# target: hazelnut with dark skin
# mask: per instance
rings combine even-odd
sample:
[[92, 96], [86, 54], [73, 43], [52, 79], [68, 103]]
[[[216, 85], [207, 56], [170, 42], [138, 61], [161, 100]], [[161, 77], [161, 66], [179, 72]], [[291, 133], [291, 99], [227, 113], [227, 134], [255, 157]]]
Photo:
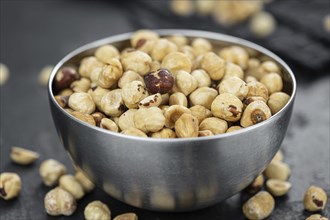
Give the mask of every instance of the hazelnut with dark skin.
[[145, 84], [149, 92], [149, 93], [153, 94], [157, 93], [164, 94], [170, 91], [172, 88], [174, 84], [174, 78], [170, 71], [166, 69], [163, 68], [153, 72], [148, 73], [144, 78]]
[[80, 78], [78, 74], [76, 69], [72, 67], [62, 67], [57, 73], [54, 80], [54, 86], [56, 91], [59, 91], [65, 89], [69, 87], [71, 83], [79, 79]]

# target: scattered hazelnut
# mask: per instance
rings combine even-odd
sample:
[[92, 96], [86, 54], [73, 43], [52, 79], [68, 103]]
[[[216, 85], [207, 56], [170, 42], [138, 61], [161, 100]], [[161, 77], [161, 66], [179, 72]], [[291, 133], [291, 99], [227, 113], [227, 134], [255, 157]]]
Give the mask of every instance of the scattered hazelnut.
[[328, 218], [324, 217], [319, 214], [314, 214], [305, 219], [308, 220], [328, 220]]
[[8, 172], [4, 172], [0, 174], [0, 197], [5, 200], [9, 200], [14, 198], [18, 196], [20, 192], [21, 188], [21, 180], [19, 176], [15, 173]]
[[49, 215], [55, 216], [62, 215], [68, 216], [72, 215], [75, 211], [77, 207], [76, 201], [74, 197], [68, 192], [60, 187], [55, 187], [57, 188], [53, 189], [47, 193], [44, 199], [44, 204], [46, 211]]
[[70, 193], [74, 198], [78, 200], [82, 198], [85, 194], [84, 190], [80, 183], [79, 182], [74, 176], [70, 175], [64, 175], [60, 177], [59, 182], [59, 186], [63, 189]]
[[83, 188], [85, 193], [91, 192], [95, 187], [94, 183], [91, 182], [83, 172], [79, 169], [78, 168], [75, 174], [75, 178], [80, 184]]
[[267, 179], [276, 179], [280, 180], [285, 181], [289, 178], [291, 172], [289, 167], [286, 163], [279, 161], [273, 161], [273, 162], [269, 164], [264, 173]]
[[12, 147], [10, 156], [12, 160], [13, 161], [18, 164], [24, 165], [28, 165], [33, 163], [39, 158], [39, 154], [33, 151], [29, 150], [19, 147]]
[[275, 202], [274, 199], [268, 192], [264, 191], [261, 191], [249, 199], [243, 206], [243, 212], [245, 216], [249, 219], [264, 219], [268, 217], [272, 212], [275, 206]]
[[48, 159], [41, 163], [39, 170], [40, 176], [42, 177], [43, 181], [46, 186], [53, 186], [58, 183], [59, 178], [66, 173], [66, 167], [61, 163], [53, 159]]
[[9, 77], [9, 70], [7, 66], [5, 64], [1, 63], [0, 64], [0, 86], [4, 85], [8, 79]]
[[277, 179], [268, 179], [266, 183], [267, 190], [274, 196], [277, 197], [285, 195], [290, 190], [292, 186], [289, 182]]
[[44, 66], [46, 67], [42, 68], [39, 74], [39, 81], [40, 85], [45, 86], [47, 86], [48, 81], [53, 68], [55, 67], [50, 65], [48, 66]]
[[264, 182], [264, 178], [262, 174], [258, 176], [253, 180], [253, 182], [247, 187], [247, 191], [252, 194], [254, 194], [258, 192], [262, 189]]
[[110, 220], [111, 218], [111, 212], [107, 205], [103, 203], [100, 201], [96, 200], [88, 204], [85, 208], [84, 212], [84, 216], [86, 220], [98, 220], [96, 219], [103, 220]]
[[327, 195], [325, 191], [321, 188], [316, 186], [310, 186], [306, 191], [304, 197], [304, 206], [306, 210], [312, 212], [321, 211], [325, 209], [327, 202]]
[[253, 16], [250, 22], [250, 30], [255, 36], [260, 37], [266, 37], [273, 33], [275, 29], [276, 25], [276, 22], [274, 18], [271, 14], [264, 11], [258, 13]]
[[138, 218], [136, 214], [134, 213], [127, 213], [123, 214], [117, 216], [112, 220], [138, 220]]

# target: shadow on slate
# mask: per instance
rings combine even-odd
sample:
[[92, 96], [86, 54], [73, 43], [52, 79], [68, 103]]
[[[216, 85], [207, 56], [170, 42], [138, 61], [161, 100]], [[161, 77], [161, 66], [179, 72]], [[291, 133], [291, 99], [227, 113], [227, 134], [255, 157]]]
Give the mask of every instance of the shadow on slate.
[[116, 1], [116, 5], [123, 8], [122, 12], [127, 14], [127, 16], [136, 29], [146, 28], [150, 29], [173, 28], [198, 29], [222, 33], [237, 36], [254, 42], [261, 45], [277, 54], [288, 63], [295, 73], [298, 79], [307, 80], [316, 79], [324, 75], [329, 74], [330, 64], [330, 34], [325, 31], [323, 27], [323, 19], [330, 10], [330, 2], [326, 0], [317, 0], [313, 1], [299, 0], [282, 1], [278, 0], [265, 5], [265, 11], [270, 12], [275, 18], [277, 22], [276, 30], [268, 37], [264, 39], [254, 37], [250, 32], [248, 26], [248, 21], [231, 27], [225, 27], [220, 25], [213, 20], [211, 16], [202, 17], [196, 14], [185, 17], [181, 17], [174, 14], [170, 11], [169, 1], [156, 1], [137, 0], [133, 1]]

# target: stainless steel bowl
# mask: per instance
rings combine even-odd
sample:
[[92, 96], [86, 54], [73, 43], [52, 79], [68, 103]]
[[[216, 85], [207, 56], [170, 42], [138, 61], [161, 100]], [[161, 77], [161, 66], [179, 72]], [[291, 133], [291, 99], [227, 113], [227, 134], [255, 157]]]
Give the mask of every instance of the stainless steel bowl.
[[284, 61], [268, 50], [253, 43], [238, 38], [216, 33], [191, 30], [155, 30], [162, 36], [178, 33], [183, 34], [190, 39], [197, 37], [206, 38], [218, 47], [229, 45], [239, 45], [262, 54], [266, 58], [275, 61], [282, 69], [282, 75], [284, 82], [284, 91], [291, 95], [291, 98], [283, 109], [264, 122], [255, 125], [235, 132], [200, 138], [168, 139], [157, 139], [128, 136], [108, 131], [95, 127], [76, 119], [61, 108], [56, 102], [53, 96], [53, 79], [59, 68], [68, 64], [78, 64], [81, 58], [92, 54], [97, 47], [106, 44], [112, 44], [120, 48], [128, 46], [131, 33], [117, 35], [90, 43], [70, 53], [59, 62], [52, 72], [48, 86], [51, 111], [59, 137], [75, 164], [83, 169], [91, 179], [95, 183], [111, 196], [130, 205], [150, 210], [167, 211], [182, 211], [195, 210], [215, 204], [235, 194], [243, 189], [259, 174], [264, 170], [280, 147], [286, 132], [291, 115], [296, 91], [296, 83], [293, 73]]

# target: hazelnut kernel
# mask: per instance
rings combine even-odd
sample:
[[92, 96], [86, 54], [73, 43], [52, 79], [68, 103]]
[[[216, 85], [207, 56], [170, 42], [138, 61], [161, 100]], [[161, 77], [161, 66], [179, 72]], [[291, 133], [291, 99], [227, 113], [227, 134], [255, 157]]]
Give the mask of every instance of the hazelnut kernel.
[[144, 78], [145, 83], [146, 87], [151, 94], [159, 93], [162, 94], [169, 92], [172, 88], [174, 84], [174, 78], [170, 71], [166, 69], [159, 69], [159, 70], [147, 74]]

